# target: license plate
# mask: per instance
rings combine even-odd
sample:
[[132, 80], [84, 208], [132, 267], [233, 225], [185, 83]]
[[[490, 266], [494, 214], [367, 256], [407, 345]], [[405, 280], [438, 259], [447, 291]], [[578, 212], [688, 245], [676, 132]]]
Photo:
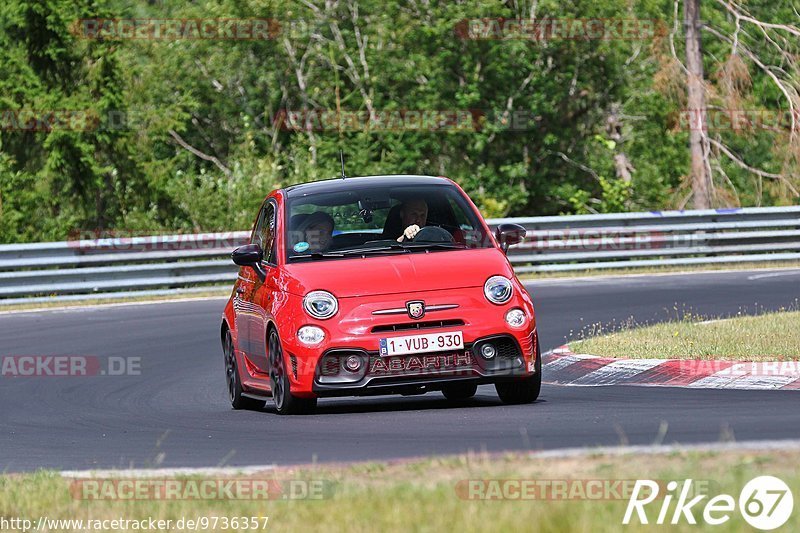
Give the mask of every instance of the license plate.
[[433, 352], [449, 350], [458, 350], [464, 348], [462, 332], [458, 331], [456, 332], [436, 333], [386, 338], [380, 339], [380, 355], [387, 356], [402, 355]]

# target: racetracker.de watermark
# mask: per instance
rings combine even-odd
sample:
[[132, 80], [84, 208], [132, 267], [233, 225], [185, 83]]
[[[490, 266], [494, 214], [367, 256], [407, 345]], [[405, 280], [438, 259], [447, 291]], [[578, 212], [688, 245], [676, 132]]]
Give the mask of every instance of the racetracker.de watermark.
[[69, 489], [73, 499], [94, 501], [99, 500], [157, 500], [170, 501], [193, 500], [321, 500], [331, 498], [334, 488], [333, 482], [319, 479], [285, 479], [229, 478], [208, 479], [140, 478], [86, 478], [72, 481]]
[[86, 110], [54, 109], [50, 110], [42, 109], [25, 109], [19, 110], [5, 109], [0, 111], [0, 131], [15, 132], [40, 132], [63, 131], [92, 131], [97, 130], [101, 122], [100, 115], [96, 111]]
[[67, 246], [86, 254], [101, 254], [111, 252], [128, 252], [132, 253], [143, 252], [174, 251], [231, 250], [248, 242], [249, 236], [246, 232], [233, 232], [165, 235], [153, 235], [154, 231], [114, 229], [116, 230], [77, 230], [70, 232]]
[[520, 109], [508, 111], [496, 111], [477, 109], [440, 109], [436, 110], [414, 109], [379, 109], [354, 111], [337, 109], [316, 109], [300, 110], [282, 109], [272, 116], [272, 127], [283, 131], [304, 132], [370, 132], [377, 133], [388, 132], [474, 132], [486, 130], [497, 131], [529, 131], [533, 129], [537, 119], [530, 111]]
[[679, 360], [678, 365], [678, 370], [681, 374], [692, 375], [713, 375], [717, 377], [743, 377], [747, 376], [758, 377], [800, 377], [800, 361], [762, 361], [734, 363], [729, 361], [711, 360]]
[[[467, 500], [501, 500], [592, 501], [629, 500], [636, 492], [638, 480], [634, 479], [469, 479], [456, 482], [455, 491], [459, 498]], [[696, 491], [703, 494], [707, 493], [712, 484], [710, 481], [698, 481], [694, 486]], [[656, 481], [655, 487], [649, 485], [647, 497], [657, 493], [659, 488], [666, 488], [668, 481]]]
[[634, 228], [615, 228], [589, 229], [567, 228], [565, 229], [539, 230], [529, 231], [526, 235], [524, 244], [517, 246], [517, 249], [528, 249], [535, 251], [612, 251], [668, 249], [691, 246], [697, 243], [703, 237], [692, 234], [673, 234], [650, 230], [642, 230]]
[[[313, 109], [302, 110], [282, 109], [271, 115], [259, 115], [246, 118], [246, 122], [252, 126], [270, 128], [290, 132], [366, 132], [377, 133], [410, 132], [448, 133], [488, 131], [495, 132], [518, 132], [533, 131], [540, 119], [529, 110], [521, 109], [504, 110], [464, 109], [375, 109], [371, 110]], [[84, 132], [125, 132], [146, 130], [166, 115], [178, 118], [179, 111], [175, 109], [161, 109], [153, 107], [134, 107], [126, 109], [114, 109], [101, 112], [93, 109], [54, 110], [0, 110], [0, 131], [21, 132], [79, 131]]]
[[16, 378], [55, 377], [123, 376], [141, 376], [141, 357], [118, 357], [114, 356], [102, 358], [97, 356], [77, 355], [10, 355], [0, 358], [0, 376]]
[[650, 40], [667, 35], [668, 31], [665, 22], [659, 19], [617, 18], [547, 18], [540, 19], [477, 18], [460, 20], [455, 26], [455, 33], [458, 38], [466, 40], [506, 40], [551, 41], [576, 40], [584, 41], [633, 40]]
[[280, 23], [274, 19], [250, 18], [238, 18], [159, 19], [153, 18], [83, 18], [72, 24], [71, 32], [79, 38], [95, 40], [154, 40], [158, 41], [189, 40], [232, 40], [261, 41], [275, 39], [280, 31]]
[[724, 131], [753, 132], [758, 130], [777, 132], [795, 132], [800, 131], [800, 110], [732, 109], [707, 108], [703, 109], [682, 109], [678, 118], [678, 128], [683, 131]]

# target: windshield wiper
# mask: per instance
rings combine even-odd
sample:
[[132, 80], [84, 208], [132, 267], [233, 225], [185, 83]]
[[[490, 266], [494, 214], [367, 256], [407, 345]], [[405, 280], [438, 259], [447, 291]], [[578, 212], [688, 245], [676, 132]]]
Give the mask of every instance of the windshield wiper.
[[467, 249], [466, 245], [457, 243], [439, 243], [435, 242], [425, 243], [408, 243], [404, 244], [396, 242], [388, 242], [379, 246], [340, 250], [327, 252], [314, 252], [309, 254], [293, 255], [288, 259], [308, 259], [317, 260], [331, 258], [338, 258], [362, 255], [390, 253], [410, 253], [415, 250], [458, 250]]
[[310, 254], [293, 255], [288, 258], [290, 259], [320, 259], [334, 257], [343, 257], [342, 253], [334, 252], [314, 252]]
[[408, 253], [407, 249], [399, 243], [390, 244], [388, 243], [384, 245], [372, 247], [353, 249], [348, 249], [329, 252], [314, 252], [310, 254], [294, 255], [290, 256], [289, 259], [309, 259], [316, 260], [330, 258], [338, 258], [355, 255], [363, 255], [375, 253], [380, 253], [395, 252]]
[[346, 255], [357, 255], [371, 253], [396, 252], [407, 252], [406, 247], [399, 243], [395, 242], [393, 243], [388, 243], [377, 246], [361, 248], [341, 250], [337, 252]]
[[428, 243], [411, 243], [403, 245], [407, 249], [415, 250], [416, 249], [422, 249], [426, 250], [431, 249], [444, 249], [448, 250], [459, 249], [467, 249], [466, 245], [457, 243], [445, 243], [432, 242]]

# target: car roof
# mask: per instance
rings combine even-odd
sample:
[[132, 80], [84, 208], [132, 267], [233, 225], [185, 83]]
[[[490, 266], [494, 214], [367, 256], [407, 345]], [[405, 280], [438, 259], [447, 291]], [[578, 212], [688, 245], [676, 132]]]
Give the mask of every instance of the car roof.
[[284, 189], [288, 198], [294, 198], [312, 194], [335, 192], [340, 192], [348, 190], [357, 190], [367, 187], [419, 186], [424, 185], [452, 185], [451, 181], [444, 177], [417, 175], [378, 175], [374, 176], [351, 177], [331, 179], [305, 183], [290, 186]]

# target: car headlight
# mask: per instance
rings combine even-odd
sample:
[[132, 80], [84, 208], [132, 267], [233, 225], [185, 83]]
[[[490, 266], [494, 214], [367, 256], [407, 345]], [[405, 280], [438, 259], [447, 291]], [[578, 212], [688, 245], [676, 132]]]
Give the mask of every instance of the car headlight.
[[489, 301], [495, 304], [503, 304], [509, 301], [513, 293], [513, 287], [510, 280], [502, 276], [493, 276], [487, 280], [484, 286], [484, 294]]
[[521, 327], [525, 324], [526, 320], [525, 314], [523, 310], [519, 308], [513, 308], [506, 313], [505, 318], [506, 323], [511, 327], [517, 328]]
[[300, 328], [297, 332], [297, 338], [302, 343], [309, 346], [313, 346], [321, 343], [325, 337], [324, 331], [320, 327], [308, 325]]
[[332, 294], [326, 291], [314, 291], [305, 296], [303, 303], [304, 308], [311, 317], [322, 320], [328, 319], [334, 316], [338, 310], [338, 301]]

